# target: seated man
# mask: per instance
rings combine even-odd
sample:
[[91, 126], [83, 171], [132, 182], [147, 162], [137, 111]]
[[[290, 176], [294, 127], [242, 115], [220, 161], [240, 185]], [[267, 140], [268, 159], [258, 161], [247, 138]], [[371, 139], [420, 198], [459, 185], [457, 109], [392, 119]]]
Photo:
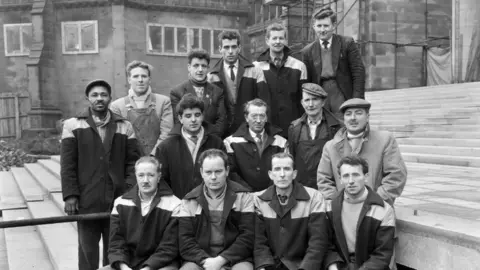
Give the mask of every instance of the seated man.
[[326, 259], [328, 270], [346, 270], [369, 269], [389, 270], [394, 247], [395, 218], [393, 208], [365, 183], [368, 176], [368, 165], [365, 159], [353, 155], [342, 158], [338, 164], [338, 172], [342, 182], [345, 186], [332, 201], [327, 213], [333, 231], [332, 236], [335, 249], [329, 252]]
[[181, 201], [173, 195], [172, 191], [165, 182], [160, 180], [161, 174], [161, 165], [154, 157], [146, 156], [139, 159], [135, 164], [136, 186], [115, 201], [110, 220], [110, 241], [108, 255], [110, 265], [100, 269], [109, 270], [113, 269], [120, 270], [155, 270], [159, 269], [166, 270], [178, 269], [178, 237], [178, 216], [180, 209]]
[[294, 180], [297, 174], [292, 156], [287, 153], [276, 153], [271, 160], [271, 169], [268, 173], [274, 184], [264, 191], [256, 193], [254, 200], [256, 213], [255, 232], [254, 259], [256, 269], [295, 270], [299, 269], [310, 270], [321, 270], [323, 259], [329, 248], [328, 225], [326, 218], [324, 199], [319, 191], [305, 186]]
[[227, 180], [229, 169], [227, 156], [223, 151], [216, 149], [209, 149], [202, 153], [199, 159], [200, 169], [204, 182], [189, 193], [183, 198], [179, 222], [179, 239], [180, 253], [184, 263], [181, 269], [188, 270], [202, 269], [209, 270], [229, 269], [238, 270], [253, 270], [252, 255], [254, 236], [254, 211], [252, 195], [248, 193], [246, 188], [234, 182]]

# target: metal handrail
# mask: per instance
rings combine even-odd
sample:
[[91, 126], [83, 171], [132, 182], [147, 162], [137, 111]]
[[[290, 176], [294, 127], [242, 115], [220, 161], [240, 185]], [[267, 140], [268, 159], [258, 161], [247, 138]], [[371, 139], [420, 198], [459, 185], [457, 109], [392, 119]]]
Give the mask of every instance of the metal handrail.
[[58, 223], [62, 223], [78, 221], [93, 220], [102, 219], [106, 219], [110, 218], [110, 213], [107, 212], [103, 213], [81, 214], [77, 215], [61, 216], [49, 217], [43, 218], [25, 219], [6, 221], [0, 221], [0, 229], [16, 227], [20, 227], [37, 225], [41, 225]]

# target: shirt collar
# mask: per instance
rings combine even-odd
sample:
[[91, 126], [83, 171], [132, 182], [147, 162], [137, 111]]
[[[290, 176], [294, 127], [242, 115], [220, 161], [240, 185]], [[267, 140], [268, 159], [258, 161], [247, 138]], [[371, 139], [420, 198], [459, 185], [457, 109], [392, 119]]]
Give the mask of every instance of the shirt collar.
[[[255, 139], [257, 135], [256, 134], [258, 133], [253, 132], [250, 128], [249, 130], [250, 134], [253, 139]], [[260, 134], [261, 138], [263, 139], [265, 131], [265, 130], [264, 128]]]
[[[224, 63], [224, 68], [225, 70], [229, 70], [230, 68], [230, 63], [229, 65], [226, 61], [222, 62]], [[238, 60], [232, 65], [234, 65], [234, 69], [237, 69], [238, 68], [239, 60]]]
[[[193, 136], [192, 135], [184, 131], [183, 127], [181, 128], [182, 136], [185, 138], [189, 139]], [[202, 138], [204, 134], [204, 130], [203, 125], [200, 129], [199, 133], [196, 135], [198, 139]]]
[[142, 96], [137, 96], [134, 91], [134, 90], [130, 88], [128, 91], [128, 96], [132, 98], [141, 98], [145, 99], [152, 93], [151, 86], [149, 86], [149, 87], [145, 94], [141, 95]]
[[[333, 34], [328, 41], [328, 43], [327, 47], [330, 48], [332, 44], [333, 36]], [[320, 40], [320, 43], [322, 46], [323, 49], [323, 40]]]
[[221, 193], [219, 194], [214, 198], [209, 194], [207, 186], [204, 183], [204, 192], [205, 196], [206, 196], [212, 199], [218, 199], [223, 198], [226, 192], [227, 186], [227, 185], [226, 183]]
[[308, 125], [316, 125], [320, 124], [323, 119], [323, 114], [321, 114], [317, 121], [313, 122], [315, 121], [311, 120], [307, 115], [307, 121]]
[[158, 189], [157, 187], [157, 189], [153, 195], [148, 199], [147, 200], [143, 199], [141, 195], [140, 190], [138, 191], [138, 195], [141, 202], [142, 203], [151, 203], [153, 201], [153, 197], [154, 199], [157, 193]]

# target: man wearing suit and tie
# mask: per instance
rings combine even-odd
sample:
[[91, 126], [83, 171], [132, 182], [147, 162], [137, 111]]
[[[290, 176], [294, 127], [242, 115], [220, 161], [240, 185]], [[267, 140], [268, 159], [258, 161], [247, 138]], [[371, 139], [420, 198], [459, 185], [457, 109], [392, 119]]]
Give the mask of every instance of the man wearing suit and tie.
[[328, 97], [326, 101], [325, 108], [336, 114], [341, 119], [342, 115], [339, 111], [340, 105], [345, 101], [352, 98], [360, 98], [364, 99], [365, 85], [365, 69], [357, 46], [352, 37], [341, 36], [333, 33], [335, 29], [337, 20], [336, 15], [330, 7], [326, 7], [321, 9], [312, 16], [313, 28], [318, 38], [313, 42], [306, 46], [302, 51], [302, 58], [307, 68], [308, 77], [308, 81], [314, 83], [318, 84], [328, 93]]

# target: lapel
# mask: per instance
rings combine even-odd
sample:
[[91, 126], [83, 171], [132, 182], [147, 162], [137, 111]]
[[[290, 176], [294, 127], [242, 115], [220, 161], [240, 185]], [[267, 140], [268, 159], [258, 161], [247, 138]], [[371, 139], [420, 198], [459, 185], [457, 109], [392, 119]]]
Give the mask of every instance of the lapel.
[[224, 199], [224, 203], [222, 215], [222, 223], [225, 224], [227, 220], [229, 214], [232, 209], [237, 196], [235, 192], [231, 189], [230, 184], [227, 180], [227, 186], [226, 193]]
[[201, 184], [200, 187], [198, 195], [196, 199], [202, 209], [202, 212], [209, 221], [210, 219], [210, 215], [209, 210], [208, 203], [205, 197], [204, 190], [204, 184]]
[[243, 76], [245, 69], [243, 65], [241, 63], [239, 58], [238, 64], [238, 68], [237, 71], [236, 80], [235, 82], [237, 91], [237, 93], [240, 85], [241, 78], [243, 77]]
[[193, 88], [193, 84], [189, 81], [185, 84], [184, 89], [184, 94], [190, 93], [195, 95], [196, 97], [197, 95], [195, 89]]
[[344, 195], [342, 190], [340, 194], [332, 201], [332, 209], [333, 223], [335, 230], [335, 236], [337, 239], [339, 243], [342, 254], [345, 259], [348, 259], [348, 254], [349, 254], [344, 232], [343, 230], [341, 216], [343, 197]]
[[313, 59], [315, 69], [317, 74], [318, 79], [319, 80], [315, 83], [320, 84], [321, 77], [322, 71], [322, 63], [321, 50], [321, 46], [320, 42], [318, 38], [316, 38], [316, 40], [313, 45], [313, 47], [312, 49], [314, 53], [313, 55], [316, 55], [318, 60]]
[[339, 36], [334, 34], [332, 38], [332, 42], [331, 46], [332, 50], [332, 68], [335, 73], [337, 69], [340, 57], [342, 44], [341, 43], [341, 39]]
[[105, 151], [106, 155], [109, 155], [110, 153], [113, 141], [113, 138], [115, 134], [117, 127], [117, 122], [115, 118], [114, 119], [114, 115], [111, 111], [111, 117], [109, 122], [106, 127], [106, 132], [103, 144]]

